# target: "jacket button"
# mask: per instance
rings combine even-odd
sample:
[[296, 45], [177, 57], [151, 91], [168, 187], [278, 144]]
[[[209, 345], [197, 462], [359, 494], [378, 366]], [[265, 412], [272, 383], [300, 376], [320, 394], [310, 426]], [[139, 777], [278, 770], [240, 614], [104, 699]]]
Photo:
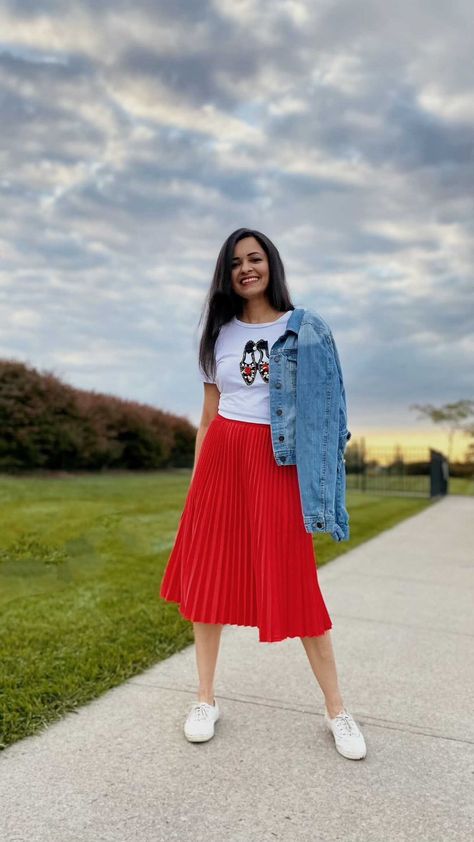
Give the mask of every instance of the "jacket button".
[[280, 355], [276, 355], [278, 356], [275, 356], [274, 360], [276, 361], [274, 362], [279, 362], [280, 358]]
[[279, 437], [279, 441], [284, 441], [285, 438], [284, 435], [280, 435]]
[[283, 454], [280, 458], [282, 462], [285, 462], [286, 460], [286, 456], [283, 456]]
[[323, 527], [323, 523], [321, 522], [317, 522], [316, 525], [318, 528], [322, 528]]
[[281, 387], [281, 382], [277, 381], [279, 382], [276, 382], [275, 387], [276, 389], [280, 389]]
[[282, 409], [277, 409], [276, 412], [276, 414], [280, 416], [281, 414], [282, 416]]

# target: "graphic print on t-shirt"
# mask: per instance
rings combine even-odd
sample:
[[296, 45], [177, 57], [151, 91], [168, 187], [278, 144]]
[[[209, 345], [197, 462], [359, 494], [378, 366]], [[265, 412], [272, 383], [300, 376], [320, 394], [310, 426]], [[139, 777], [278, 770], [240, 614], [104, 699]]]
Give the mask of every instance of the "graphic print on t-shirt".
[[[251, 340], [247, 341], [245, 345], [242, 357], [239, 364], [242, 377], [244, 381], [248, 386], [253, 384], [258, 370], [264, 382], [269, 382], [269, 368], [268, 341], [264, 339], [259, 339], [256, 343]], [[261, 354], [258, 363], [255, 359], [255, 352], [257, 351]], [[250, 356], [250, 360], [246, 360], [246, 356]]]

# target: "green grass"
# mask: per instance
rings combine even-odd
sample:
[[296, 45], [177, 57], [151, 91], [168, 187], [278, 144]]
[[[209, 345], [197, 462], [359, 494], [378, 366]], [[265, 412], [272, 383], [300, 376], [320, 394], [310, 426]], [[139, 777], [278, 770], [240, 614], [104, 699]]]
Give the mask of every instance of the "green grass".
[[[190, 470], [167, 472], [37, 478], [0, 477], [0, 744], [2, 748], [38, 731], [64, 714], [193, 642], [193, 625], [181, 616], [177, 605], [158, 598], [159, 585], [172, 546], [190, 480]], [[337, 543], [328, 535], [314, 535], [318, 567], [431, 504], [428, 499], [378, 496], [350, 492], [347, 502], [351, 518], [351, 541]]]
[[455, 495], [474, 495], [474, 478], [463, 478], [451, 477], [449, 480], [449, 493]]

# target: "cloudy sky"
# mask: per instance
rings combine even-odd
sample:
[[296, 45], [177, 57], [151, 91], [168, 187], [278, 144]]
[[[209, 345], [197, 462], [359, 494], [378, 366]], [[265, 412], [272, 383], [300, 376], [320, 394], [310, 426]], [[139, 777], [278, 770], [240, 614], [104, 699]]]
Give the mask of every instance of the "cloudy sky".
[[435, 428], [408, 408], [411, 403], [444, 403], [474, 396], [472, 372], [473, 318], [474, 91], [472, 69], [474, 18], [471, 0], [401, 0], [396, 4], [358, 0], [172, 0], [44, 2], [0, 0], [1, 217], [0, 236], [0, 356], [22, 360], [78, 386], [135, 399], [199, 421], [203, 390], [196, 368], [200, 313], [222, 242], [238, 226], [258, 227], [275, 241], [284, 262], [294, 305], [315, 308], [331, 325], [343, 365], [352, 435], [400, 437], [416, 431], [435, 444]]

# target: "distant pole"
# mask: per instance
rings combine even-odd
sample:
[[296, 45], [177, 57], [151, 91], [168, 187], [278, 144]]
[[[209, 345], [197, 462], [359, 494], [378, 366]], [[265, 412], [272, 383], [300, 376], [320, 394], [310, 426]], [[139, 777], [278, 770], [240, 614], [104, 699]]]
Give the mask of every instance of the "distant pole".
[[445, 496], [448, 492], [449, 468], [448, 459], [439, 451], [430, 448], [430, 497]]

